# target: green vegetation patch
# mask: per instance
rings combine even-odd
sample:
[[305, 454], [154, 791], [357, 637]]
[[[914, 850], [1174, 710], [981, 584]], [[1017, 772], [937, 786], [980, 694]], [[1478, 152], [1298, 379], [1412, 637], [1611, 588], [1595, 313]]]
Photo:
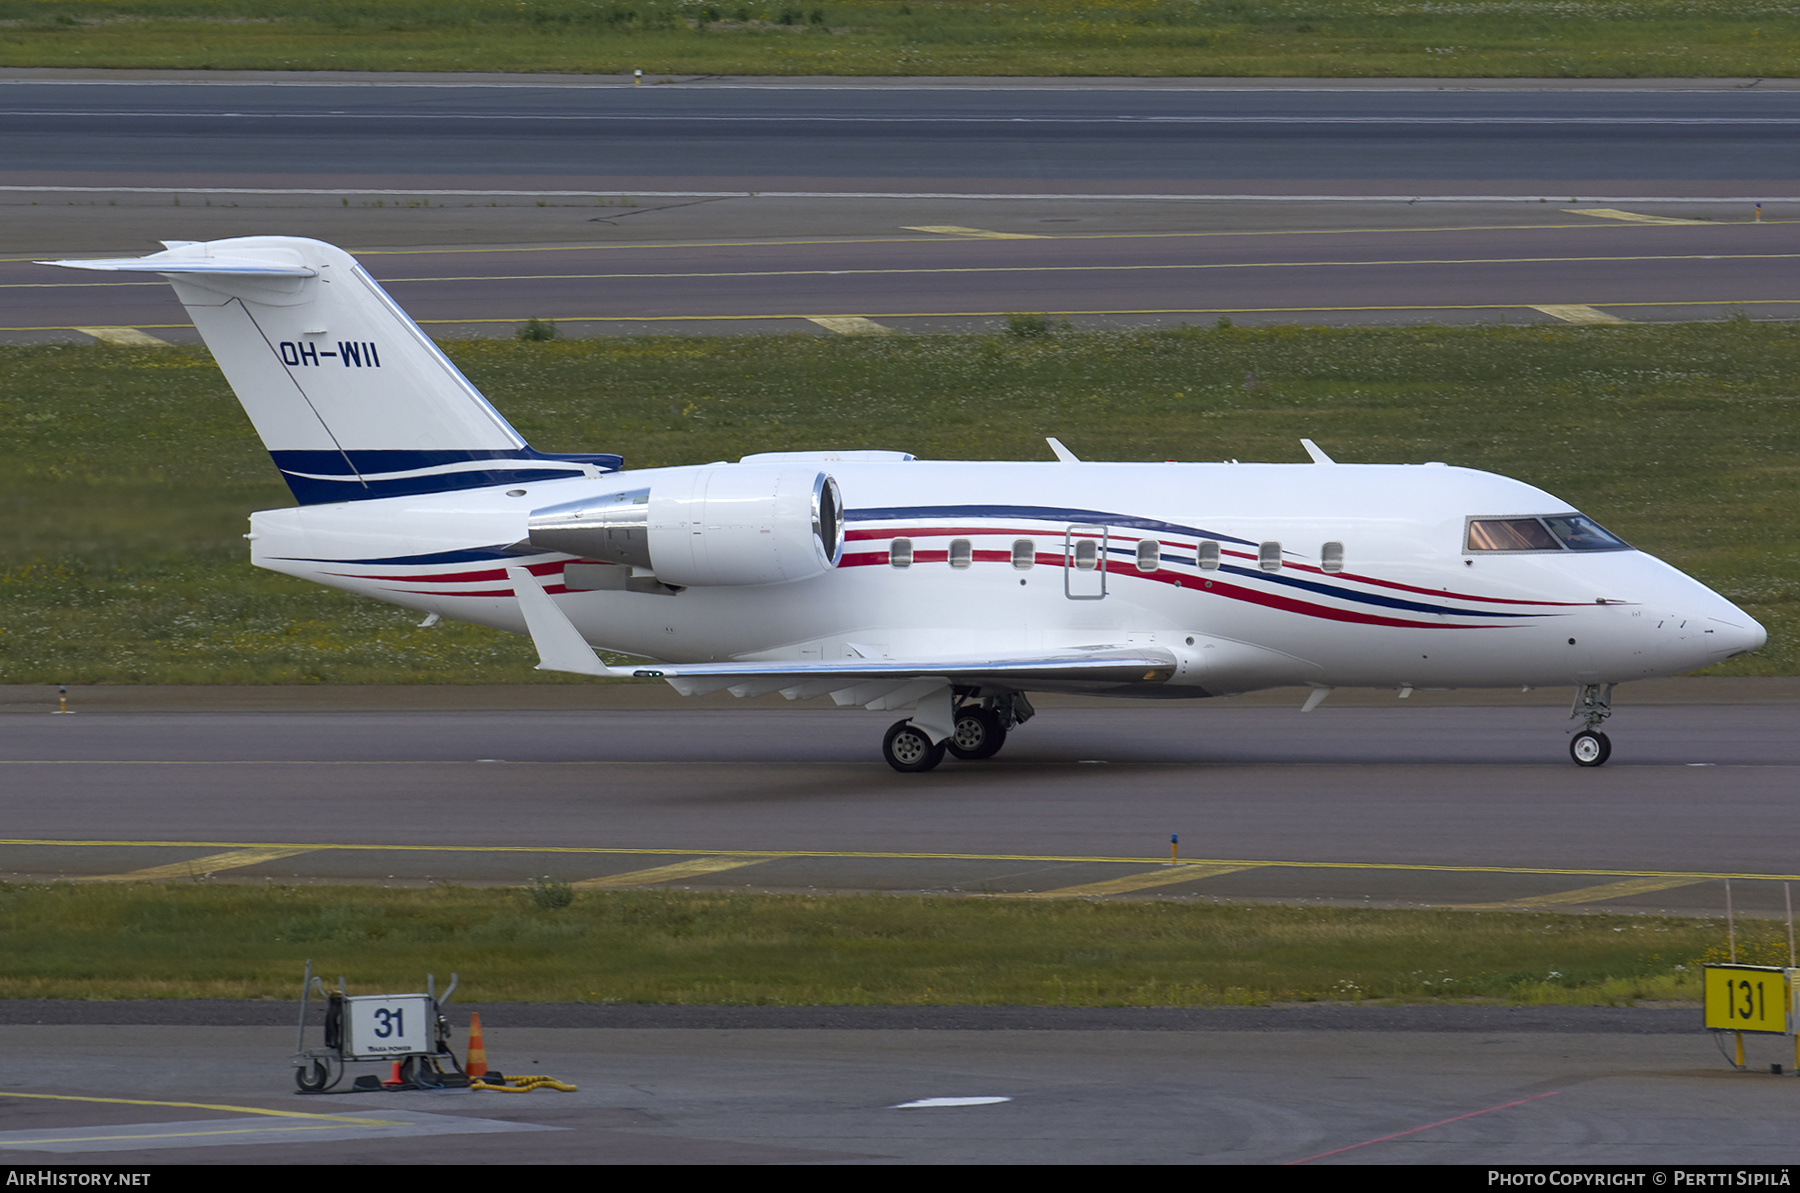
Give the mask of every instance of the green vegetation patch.
[[0, 66], [297, 70], [550, 72], [661, 75], [1538, 77], [1793, 76], [1800, 61], [1800, 5], [1786, 0], [1463, 0], [1042, 0], [1002, 4], [946, 0], [788, 0], [778, 4], [723, 0], [0, 0]]
[[[537, 448], [554, 451], [620, 451], [632, 468], [697, 463], [771, 450], [893, 448], [928, 458], [1047, 459], [1050, 434], [1088, 460], [1305, 460], [1298, 440], [1310, 436], [1341, 462], [1443, 462], [1499, 472], [1541, 486], [1740, 603], [1771, 630], [1768, 648], [1713, 669], [1718, 674], [1795, 674], [1800, 667], [1800, 327], [1744, 321], [1660, 326], [1393, 329], [1223, 328], [1084, 333], [1019, 319], [1013, 334], [936, 336], [635, 337], [447, 342], [445, 349]], [[0, 348], [0, 683], [544, 682], [525, 639], [447, 622], [421, 630], [416, 614], [249, 567], [243, 536], [247, 512], [292, 501], [210, 357], [201, 349], [66, 345]]]
[[[425, 972], [461, 974], [460, 997], [473, 1001], [637, 1002], [670, 1004], [1192, 1006], [1319, 1000], [1496, 1001], [1551, 1004], [1611, 1004], [1699, 997], [1698, 965], [1724, 958], [1724, 923], [1679, 918], [1210, 904], [1167, 900], [1121, 902], [639, 891], [578, 892], [566, 905], [542, 895], [554, 882], [526, 889], [293, 887], [182, 883], [162, 885], [0, 885], [0, 998], [293, 998], [308, 958], [317, 974], [348, 976], [353, 994], [417, 988]], [[1739, 925], [1740, 960], [1786, 963], [1782, 928]]]

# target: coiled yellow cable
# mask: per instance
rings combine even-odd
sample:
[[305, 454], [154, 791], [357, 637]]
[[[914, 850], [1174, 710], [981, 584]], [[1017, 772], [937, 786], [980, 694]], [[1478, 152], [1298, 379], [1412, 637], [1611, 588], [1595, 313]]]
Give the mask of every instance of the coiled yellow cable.
[[486, 1090], [500, 1092], [529, 1092], [535, 1088], [545, 1087], [564, 1092], [578, 1092], [578, 1086], [562, 1082], [552, 1077], [537, 1075], [539, 1076], [508, 1077], [505, 1084], [495, 1084], [476, 1079], [469, 1084], [472, 1090]]

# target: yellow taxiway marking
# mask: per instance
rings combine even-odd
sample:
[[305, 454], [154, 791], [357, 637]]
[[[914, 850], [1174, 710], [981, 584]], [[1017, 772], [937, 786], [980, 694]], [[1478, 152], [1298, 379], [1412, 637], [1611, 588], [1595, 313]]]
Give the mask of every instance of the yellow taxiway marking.
[[1050, 238], [1040, 234], [1030, 234], [999, 232], [953, 225], [940, 226], [906, 226], [903, 230], [951, 235], [970, 238], [993, 239], [1043, 239]]
[[[347, 1123], [307, 1123], [267, 1126], [225, 1128], [201, 1131], [155, 1132], [104, 1135], [90, 1134], [61, 1137], [36, 1137], [19, 1140], [0, 1140], [0, 1148], [32, 1149], [55, 1144], [72, 1144], [142, 1140], [195, 1138], [241, 1134], [260, 1134], [269, 1132], [334, 1130], [361, 1124]], [[397, 1126], [411, 1125], [398, 1122], [389, 1122], [370, 1125]]]
[[72, 329], [84, 333], [102, 342], [126, 346], [147, 347], [163, 347], [170, 346], [167, 341], [154, 337], [135, 327], [113, 327], [83, 326]]
[[872, 320], [858, 316], [809, 316], [806, 320], [837, 334], [849, 336], [868, 335], [885, 335], [898, 334], [895, 330]]
[[1543, 304], [1534, 305], [1530, 308], [1571, 324], [1624, 324], [1630, 322], [1619, 317], [1599, 310], [1592, 306], [1579, 304]]
[[126, 882], [188, 877], [260, 864], [315, 851], [311, 848], [293, 848], [250, 848], [215, 854], [181, 862], [147, 868], [124, 873], [87, 877], [74, 880], [84, 882]]
[[1225, 864], [1182, 863], [1165, 866], [1159, 870], [1134, 874], [1118, 878], [1045, 891], [998, 895], [999, 898], [1036, 899], [1099, 897], [1128, 893], [1183, 883], [1256, 868], [1247, 864]]
[[581, 890], [617, 888], [662, 883], [756, 865], [784, 855], [748, 858], [711, 856], [644, 869], [579, 881], [571, 884], [573, 888]]
[[117, 1098], [110, 1097], [60, 1095], [4, 1091], [0, 1091], [0, 1097], [191, 1109], [312, 1120], [338, 1125], [389, 1126], [411, 1125], [405, 1123], [365, 1117], [280, 1110], [235, 1105]]
[[[1167, 864], [1162, 857], [870, 851], [770, 850], [520, 845], [429, 845], [350, 843], [256, 843], [205, 841], [83, 840], [53, 839], [0, 839], [0, 846], [97, 847], [163, 847], [313, 851], [400, 852], [638, 856], [696, 856], [755, 859], [812, 858], [1059, 863], [1073, 862], [1155, 866]], [[1695, 882], [1724, 878], [1800, 882], [1800, 873], [1698, 872], [1486, 865], [1256, 859], [1194, 859], [1183, 866], [1359, 870], [1393, 872], [1557, 875], [1604, 878], [1667, 878]]]
[[1572, 214], [1579, 214], [1634, 223], [1664, 225], [1704, 225], [1711, 221], [1706, 221], [1650, 215], [1609, 208], [1563, 209]]
[[1653, 878], [1637, 878], [1543, 895], [1491, 903], [1458, 905], [1459, 909], [1489, 909], [1502, 910], [1523, 909], [1540, 906], [1561, 906], [1599, 902], [1637, 894], [1644, 894], [1696, 884], [1701, 879], [1657, 877]]

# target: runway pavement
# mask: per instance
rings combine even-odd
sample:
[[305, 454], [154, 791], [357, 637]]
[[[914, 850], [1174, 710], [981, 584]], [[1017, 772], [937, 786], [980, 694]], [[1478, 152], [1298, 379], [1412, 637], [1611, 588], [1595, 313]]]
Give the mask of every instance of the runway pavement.
[[1502, 91], [1461, 89], [1431, 82], [1325, 91], [1249, 81], [1168, 87], [1039, 84], [953, 87], [767, 80], [641, 87], [610, 85], [419, 85], [403, 78], [336, 86], [299, 78], [278, 86], [212, 81], [134, 83], [123, 73], [107, 79], [19, 77], [0, 78], [0, 155], [10, 184], [52, 172], [219, 174], [283, 175], [550, 176], [616, 185], [619, 178], [896, 179], [906, 191], [923, 179], [1018, 180], [1037, 190], [1065, 190], [1074, 182], [1348, 180], [1401, 181], [1415, 195], [1418, 181], [1501, 183], [1509, 194], [1530, 180], [1633, 180], [1688, 187], [1673, 193], [1732, 193], [1697, 184], [1758, 183], [1750, 189], [1795, 193], [1784, 153], [1800, 120], [1800, 93], [1729, 86], [1604, 91], [1539, 83]]
[[[891, 715], [762, 707], [575, 711], [15, 715], [3, 721], [0, 874], [19, 879], [520, 883], [542, 873], [594, 887], [665, 885], [793, 890], [925, 891], [1029, 897], [1163, 897], [1720, 913], [1729, 876], [1741, 912], [1778, 914], [1786, 881], [1800, 876], [1788, 845], [1800, 828], [1790, 744], [1800, 726], [1800, 704], [1622, 707], [1609, 725], [1616, 751], [1606, 768], [1584, 771], [1567, 761], [1565, 710], [1551, 706], [1292, 709], [1209, 707], [1049, 708], [1013, 736], [1001, 758], [902, 777], [879, 761], [876, 742]], [[1178, 834], [1181, 865], [1169, 866], [1169, 836]]]

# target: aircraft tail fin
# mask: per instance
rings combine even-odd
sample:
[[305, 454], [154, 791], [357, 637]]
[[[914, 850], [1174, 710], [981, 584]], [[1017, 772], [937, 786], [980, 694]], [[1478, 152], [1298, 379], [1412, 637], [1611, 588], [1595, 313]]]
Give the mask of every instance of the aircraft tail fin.
[[317, 240], [286, 237], [251, 237], [208, 242], [165, 242], [167, 250], [142, 258], [42, 262], [71, 268], [156, 273], [169, 279], [300, 504], [316, 504], [502, 485], [618, 469], [623, 461], [616, 455], [553, 455], [534, 451], [348, 252]]

